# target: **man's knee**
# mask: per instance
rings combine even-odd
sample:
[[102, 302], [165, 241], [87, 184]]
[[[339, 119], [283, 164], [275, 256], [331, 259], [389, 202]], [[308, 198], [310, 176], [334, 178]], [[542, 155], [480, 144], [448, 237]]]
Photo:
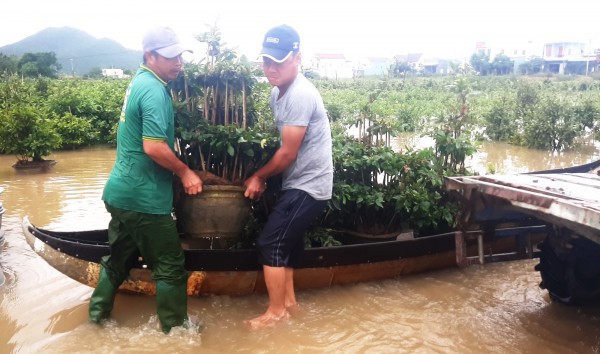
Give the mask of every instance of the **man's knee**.
[[181, 267], [171, 267], [159, 266], [152, 270], [152, 278], [156, 281], [161, 281], [171, 285], [176, 286], [186, 283], [189, 275], [188, 271]]

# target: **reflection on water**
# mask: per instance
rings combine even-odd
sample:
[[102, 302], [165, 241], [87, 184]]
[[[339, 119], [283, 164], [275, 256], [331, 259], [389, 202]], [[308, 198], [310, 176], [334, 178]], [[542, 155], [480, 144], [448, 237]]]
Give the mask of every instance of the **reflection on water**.
[[[491, 173], [502, 174], [519, 173], [569, 167], [588, 163], [600, 159], [600, 142], [585, 141], [577, 149], [565, 151], [559, 153], [540, 150], [530, 149], [505, 143], [491, 142], [480, 142], [477, 146], [477, 152], [465, 162], [467, 168], [482, 175]], [[393, 148], [398, 151], [408, 147], [419, 148], [434, 147], [434, 142], [431, 137], [418, 135], [413, 133], [403, 133], [395, 139]]]
[[[473, 266], [384, 281], [318, 290], [302, 291], [297, 295], [302, 308], [288, 321], [278, 327], [256, 332], [248, 331], [241, 322], [263, 312], [268, 301], [264, 294], [242, 297], [214, 296], [189, 299], [189, 315], [199, 330], [177, 330], [166, 337], [158, 331], [153, 297], [119, 294], [115, 303], [114, 320], [102, 329], [87, 323], [87, 303], [92, 289], [76, 282], [56, 271], [35, 254], [25, 242], [20, 226], [21, 218], [27, 214], [35, 224], [52, 229], [69, 230], [87, 230], [107, 227], [108, 217], [100, 199], [101, 191], [114, 159], [114, 149], [93, 149], [85, 151], [55, 153], [50, 157], [59, 161], [48, 173], [17, 173], [10, 166], [14, 161], [13, 156], [0, 156], [0, 186], [6, 189], [0, 197], [6, 210], [2, 226], [6, 233], [6, 243], [0, 252], [0, 262], [7, 280], [0, 290], [0, 353], [152, 353], [293, 352], [496, 353], [584, 353], [600, 351], [600, 308], [576, 308], [551, 304], [545, 291], [538, 288], [539, 276], [533, 269], [537, 261], [531, 260]], [[500, 145], [484, 145], [478, 161], [495, 164], [497, 171], [509, 172], [570, 166], [573, 162], [584, 163], [598, 158], [598, 150], [554, 157], [526, 151], [517, 157], [515, 147]]]
[[600, 144], [595, 144], [589, 143], [582, 146], [575, 150], [566, 151], [558, 153], [554, 153], [541, 150], [534, 150], [502, 143], [483, 142], [478, 151], [469, 162], [468, 166], [472, 168], [480, 174], [489, 174], [491, 170], [497, 173], [518, 173], [570, 167], [587, 163], [600, 159]]
[[105, 228], [108, 221], [108, 216], [100, 199], [103, 187], [111, 168], [115, 155], [115, 150], [107, 147], [81, 151], [57, 152], [49, 157], [59, 162], [44, 173], [37, 171], [16, 171], [10, 166], [16, 159], [12, 156], [0, 156], [0, 186], [4, 187], [5, 191], [1, 197], [5, 208], [9, 214], [21, 218], [29, 214], [33, 223], [50, 227], [54, 229], [87, 230], [94, 228]]

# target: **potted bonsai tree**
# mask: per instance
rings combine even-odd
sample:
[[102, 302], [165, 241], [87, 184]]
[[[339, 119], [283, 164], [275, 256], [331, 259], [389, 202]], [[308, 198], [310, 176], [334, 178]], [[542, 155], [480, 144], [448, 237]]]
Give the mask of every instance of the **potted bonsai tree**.
[[218, 29], [213, 28], [196, 39], [207, 44], [206, 58], [201, 63], [187, 65], [183, 76], [174, 83], [173, 91], [176, 102], [176, 121], [180, 159], [198, 173], [204, 184], [203, 193], [196, 196], [187, 196], [176, 189], [175, 209], [180, 231], [194, 239], [196, 246], [200, 241], [210, 247], [226, 247], [240, 234], [250, 211], [250, 201], [243, 196], [245, 179], [267, 162], [276, 150], [278, 139], [274, 125], [267, 117], [267, 86], [261, 87], [254, 78], [249, 62], [238, 58], [234, 51], [227, 49], [222, 45]]
[[51, 151], [60, 147], [60, 138], [54, 128], [52, 121], [48, 118], [49, 114], [36, 100], [34, 83], [22, 81], [17, 76], [6, 77], [3, 87], [5, 100], [0, 105], [0, 123], [3, 127], [0, 131], [0, 153], [17, 155], [17, 162], [11, 166], [18, 170], [45, 169], [55, 164], [56, 160], [44, 160], [44, 156], [50, 155]]

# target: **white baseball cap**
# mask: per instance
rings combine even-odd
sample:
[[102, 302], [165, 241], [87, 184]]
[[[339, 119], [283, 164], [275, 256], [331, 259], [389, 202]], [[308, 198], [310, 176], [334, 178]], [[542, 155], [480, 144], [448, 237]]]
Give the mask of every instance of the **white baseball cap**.
[[171, 28], [165, 27], [153, 27], [145, 35], [142, 42], [144, 51], [155, 51], [162, 56], [166, 58], [173, 58], [178, 56], [187, 51], [188, 52], [193, 53], [193, 51], [185, 47]]

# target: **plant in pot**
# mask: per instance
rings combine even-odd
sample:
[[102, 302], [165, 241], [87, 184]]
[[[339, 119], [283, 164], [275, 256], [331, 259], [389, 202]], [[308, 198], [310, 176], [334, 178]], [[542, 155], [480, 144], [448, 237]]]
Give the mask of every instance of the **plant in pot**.
[[268, 92], [267, 86], [261, 87], [253, 77], [248, 61], [239, 60], [233, 51], [221, 48], [219, 31], [215, 28], [196, 39], [208, 44], [207, 55], [203, 63], [187, 65], [185, 75], [175, 82], [173, 88], [175, 99], [178, 148], [181, 160], [200, 175], [204, 185], [203, 192], [196, 196], [187, 196], [176, 187], [175, 194], [175, 210], [179, 229], [195, 247], [218, 248], [229, 247], [237, 242], [251, 213], [251, 202], [243, 196], [245, 179], [266, 163], [276, 151], [278, 139], [273, 123], [267, 122], [268, 107], [264, 106]]
[[[456, 212], [456, 206], [448, 201], [443, 188], [443, 172], [432, 149], [412, 150], [397, 152], [391, 148], [391, 138], [404, 128], [398, 119], [390, 119], [394, 113], [380, 114], [375, 113], [373, 108], [380, 98], [381, 87], [377, 91], [364, 97], [365, 102], [354, 112], [350, 112], [335, 121], [332, 130], [334, 135], [333, 142], [334, 178], [333, 195], [328, 213], [324, 223], [338, 234], [344, 242], [369, 242], [396, 239], [402, 234], [417, 236], [425, 235], [431, 230], [440, 230], [452, 226]], [[354, 135], [350, 137], [348, 131], [353, 131]]]
[[51, 151], [60, 147], [61, 142], [60, 137], [57, 133], [48, 111], [39, 100], [38, 88], [35, 81], [23, 80], [16, 76], [3, 77], [0, 85], [1, 95], [4, 99], [0, 104], [0, 143], [0, 153], [17, 155], [17, 162], [11, 166], [18, 170], [45, 169], [55, 164], [56, 160], [45, 160], [44, 156], [50, 155]]

